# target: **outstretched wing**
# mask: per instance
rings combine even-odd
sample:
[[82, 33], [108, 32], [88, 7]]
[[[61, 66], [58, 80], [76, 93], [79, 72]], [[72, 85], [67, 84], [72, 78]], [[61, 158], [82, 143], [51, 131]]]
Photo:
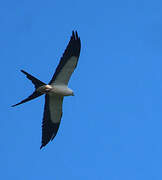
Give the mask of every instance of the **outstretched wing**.
[[49, 84], [62, 84], [67, 85], [71, 76], [75, 69], [77, 65], [79, 56], [80, 55], [81, 43], [79, 36], [78, 38], [77, 30], [75, 33], [73, 30], [71, 38], [65, 51], [60, 61], [58, 66], [57, 67], [55, 72]]
[[60, 123], [62, 115], [62, 109], [63, 97], [55, 95], [49, 94], [45, 96], [45, 103], [43, 119], [42, 128], [42, 144], [40, 148], [40, 149], [46, 145], [51, 139], [51, 142], [56, 135], [60, 124]]

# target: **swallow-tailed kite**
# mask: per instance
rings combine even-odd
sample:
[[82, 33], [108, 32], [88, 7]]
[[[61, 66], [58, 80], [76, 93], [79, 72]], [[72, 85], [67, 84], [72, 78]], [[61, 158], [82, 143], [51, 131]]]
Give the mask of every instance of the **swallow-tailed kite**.
[[59, 127], [62, 115], [62, 105], [64, 96], [69, 96], [74, 95], [73, 91], [69, 88], [68, 89], [68, 84], [69, 80], [77, 65], [79, 56], [80, 55], [81, 43], [79, 36], [78, 38], [77, 30], [75, 33], [73, 30], [70, 40], [66, 49], [63, 55], [49, 84], [45, 84], [45, 83], [39, 80], [23, 70], [20, 71], [25, 74], [28, 79], [31, 80], [35, 87], [35, 91], [27, 98], [16, 104], [11, 107], [13, 107], [29, 101], [38, 97], [44, 94], [45, 94], [45, 102], [43, 118], [42, 127], [42, 143], [40, 149], [46, 145], [50, 140], [52, 141], [56, 135]]

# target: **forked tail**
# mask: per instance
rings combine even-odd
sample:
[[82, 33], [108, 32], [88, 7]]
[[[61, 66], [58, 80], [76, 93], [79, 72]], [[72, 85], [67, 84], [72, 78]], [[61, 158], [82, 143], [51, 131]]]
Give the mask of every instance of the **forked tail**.
[[22, 104], [38, 97], [42, 95], [43, 93], [36, 91], [36, 89], [44, 85], [47, 85], [45, 83], [39, 80], [33, 76], [23, 70], [20, 71], [25, 74], [28, 79], [31, 80], [35, 87], [35, 91], [28, 97], [20, 102], [16, 104], [12, 105], [12, 107], [14, 107], [18, 105]]

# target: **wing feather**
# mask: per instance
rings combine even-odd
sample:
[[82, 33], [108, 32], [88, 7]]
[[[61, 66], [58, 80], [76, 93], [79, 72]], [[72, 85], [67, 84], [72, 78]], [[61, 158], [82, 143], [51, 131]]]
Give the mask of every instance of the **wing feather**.
[[49, 84], [57, 83], [58, 84], [65, 84], [67, 85], [71, 76], [75, 69], [77, 65], [79, 56], [80, 55], [81, 43], [79, 36], [78, 38], [77, 30], [75, 33], [73, 30], [71, 38], [63, 55], [60, 61], [58, 66], [57, 67], [55, 72]]
[[45, 96], [45, 103], [43, 119], [42, 126], [42, 144], [40, 148], [40, 149], [46, 145], [50, 140], [52, 141], [56, 135], [59, 128], [60, 123], [62, 115], [62, 109], [63, 97], [49, 94]]

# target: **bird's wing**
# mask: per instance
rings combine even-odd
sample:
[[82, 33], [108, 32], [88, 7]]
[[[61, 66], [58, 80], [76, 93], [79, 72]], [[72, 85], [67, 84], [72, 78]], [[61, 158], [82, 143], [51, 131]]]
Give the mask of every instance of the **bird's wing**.
[[46, 145], [51, 139], [51, 142], [56, 135], [60, 124], [60, 123], [62, 115], [62, 109], [63, 97], [55, 95], [47, 94], [45, 97], [45, 103], [43, 119], [42, 126], [42, 144], [40, 148], [40, 149]]
[[57, 67], [55, 72], [49, 84], [62, 84], [67, 85], [72, 74], [77, 65], [79, 56], [80, 55], [81, 43], [80, 38], [78, 36], [77, 32], [74, 32], [73, 30], [71, 38], [65, 51], [60, 61], [58, 66]]

